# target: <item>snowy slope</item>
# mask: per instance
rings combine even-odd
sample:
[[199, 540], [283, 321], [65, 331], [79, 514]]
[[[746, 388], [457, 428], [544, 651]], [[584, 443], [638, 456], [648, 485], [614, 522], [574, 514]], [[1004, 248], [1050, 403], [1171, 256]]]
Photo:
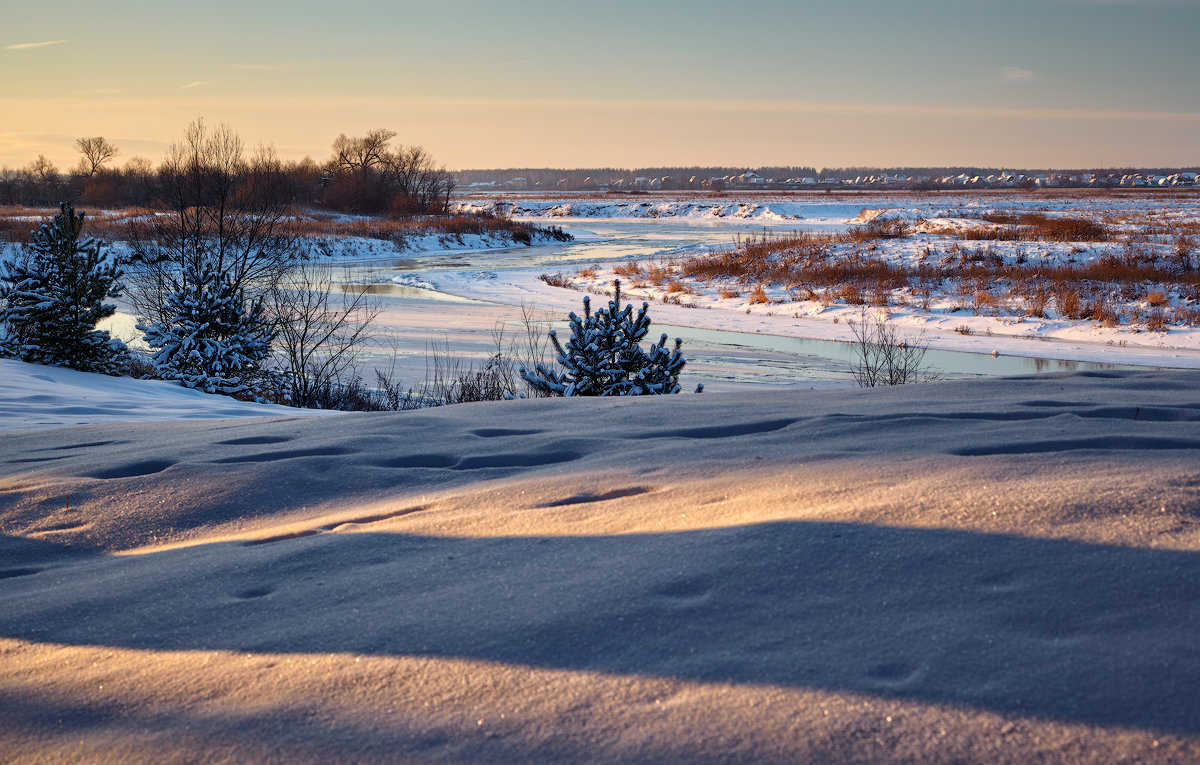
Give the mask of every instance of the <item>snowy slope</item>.
[[186, 388], [174, 382], [145, 380], [84, 373], [69, 369], [31, 364], [0, 358], [0, 431], [53, 428], [77, 425], [168, 420], [257, 417], [294, 417], [328, 413], [243, 402]]

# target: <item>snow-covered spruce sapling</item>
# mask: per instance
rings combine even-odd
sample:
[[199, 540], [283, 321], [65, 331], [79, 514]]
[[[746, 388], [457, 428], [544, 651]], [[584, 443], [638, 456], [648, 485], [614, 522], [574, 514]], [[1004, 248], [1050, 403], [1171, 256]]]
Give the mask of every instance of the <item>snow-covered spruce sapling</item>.
[[560, 342], [554, 329], [548, 333], [562, 370], [548, 368], [539, 362], [532, 371], [522, 368], [521, 376], [534, 389], [562, 396], [603, 396], [673, 394], [679, 392], [678, 376], [685, 364], [680, 348], [683, 341], [677, 338], [672, 349], [666, 347], [667, 337], [665, 333], [645, 350], [639, 344], [649, 331], [648, 303], [643, 303], [635, 318], [631, 305], [621, 306], [620, 280], [614, 280], [614, 294], [607, 307], [591, 312], [590, 297], [584, 296], [584, 312], [581, 317], [573, 312], [568, 316], [572, 335], [565, 344]]
[[248, 382], [270, 352], [275, 330], [265, 313], [262, 299], [247, 303], [244, 291], [233, 287], [227, 277], [207, 264], [200, 266], [188, 262], [172, 281], [168, 292], [165, 321], [138, 324], [148, 344], [156, 350], [153, 359], [162, 377], [180, 381], [185, 387], [229, 395], [243, 392], [249, 388]]
[[29, 362], [73, 368], [83, 371], [119, 374], [128, 360], [127, 348], [123, 342], [96, 328], [96, 323], [115, 314], [116, 306], [105, 302], [107, 298], [120, 296], [122, 271], [116, 260], [103, 252], [100, 243], [90, 237], [80, 240], [84, 219], [83, 212], [76, 213], [70, 203], [61, 203], [60, 213], [34, 233], [25, 257], [0, 267], [0, 354]]

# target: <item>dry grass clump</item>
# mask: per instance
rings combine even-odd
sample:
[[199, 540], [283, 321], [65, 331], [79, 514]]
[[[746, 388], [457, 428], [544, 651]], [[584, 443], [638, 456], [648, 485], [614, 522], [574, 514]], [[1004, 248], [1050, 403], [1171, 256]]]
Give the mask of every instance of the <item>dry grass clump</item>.
[[975, 235], [966, 238], [1020, 240], [1039, 240], [1062, 242], [1094, 242], [1109, 241], [1113, 238], [1107, 227], [1093, 219], [1063, 216], [1051, 216], [1038, 212], [1020, 213], [992, 213], [982, 218], [989, 223], [1002, 224], [1005, 228], [978, 227], [967, 230]]
[[1165, 332], [1168, 330], [1166, 315], [1162, 310], [1155, 308], [1148, 313], [1144, 323], [1145, 327], [1148, 331]]
[[1060, 315], [1075, 320], [1084, 319], [1083, 299], [1080, 288], [1065, 284], [1054, 285], [1053, 293]]
[[958, 237], [963, 240], [979, 241], [983, 240], [998, 241], [1017, 241], [1026, 239], [1025, 231], [1021, 227], [995, 225], [997, 226], [973, 226], [958, 232]]
[[544, 273], [539, 275], [538, 279], [551, 286], [579, 290], [580, 288], [568, 277], [561, 273], [551, 274]]
[[888, 239], [901, 238], [907, 235], [911, 229], [908, 222], [902, 219], [879, 216], [860, 226], [852, 227], [845, 235], [847, 239], [856, 243], [879, 239]]

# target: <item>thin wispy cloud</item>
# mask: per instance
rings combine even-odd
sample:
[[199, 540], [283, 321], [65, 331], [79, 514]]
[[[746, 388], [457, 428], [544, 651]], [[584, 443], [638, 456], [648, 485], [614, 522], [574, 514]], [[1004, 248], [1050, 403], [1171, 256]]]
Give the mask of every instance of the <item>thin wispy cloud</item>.
[[1033, 71], [1017, 67], [1010, 66], [1006, 66], [1001, 68], [1001, 78], [1007, 82], [1018, 82], [1027, 81], [1033, 78], [1035, 74]]
[[179, 89], [189, 89], [198, 87], [208, 83], [206, 81], [194, 81], [180, 87]]
[[68, 40], [62, 39], [58, 40], [46, 41], [38, 42], [22, 43], [5, 46], [4, 50], [24, 50], [35, 49], [68, 42]]
[[231, 64], [226, 67], [229, 69], [243, 71], [287, 72], [299, 70], [302, 66], [300, 63], [292, 62], [280, 62], [282, 63], [262, 64]]

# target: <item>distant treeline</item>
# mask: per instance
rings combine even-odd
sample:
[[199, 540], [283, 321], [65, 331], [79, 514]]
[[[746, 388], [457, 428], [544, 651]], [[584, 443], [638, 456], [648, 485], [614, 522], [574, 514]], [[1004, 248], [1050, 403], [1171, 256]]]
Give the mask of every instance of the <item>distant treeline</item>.
[[[274, 203], [312, 205], [349, 213], [386, 214], [396, 218], [445, 213], [454, 184], [452, 176], [421, 147], [392, 144], [397, 133], [384, 129], [371, 130], [364, 136], [339, 135], [332, 143], [332, 157], [320, 163], [309, 158], [297, 161], [280, 161], [269, 148], [244, 153], [239, 137], [223, 125], [217, 131], [234, 150], [230, 155], [233, 181], [268, 189]], [[77, 139], [80, 160], [75, 167], [63, 171], [43, 155], [21, 168], [0, 167], [0, 205], [50, 207], [66, 202], [93, 207], [157, 206], [171, 199], [179, 172], [172, 161], [185, 144], [173, 144], [166, 157], [157, 165], [142, 157], [131, 157], [118, 167], [119, 148], [100, 136]], [[189, 130], [204, 130], [200, 119]]]

